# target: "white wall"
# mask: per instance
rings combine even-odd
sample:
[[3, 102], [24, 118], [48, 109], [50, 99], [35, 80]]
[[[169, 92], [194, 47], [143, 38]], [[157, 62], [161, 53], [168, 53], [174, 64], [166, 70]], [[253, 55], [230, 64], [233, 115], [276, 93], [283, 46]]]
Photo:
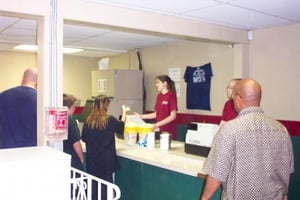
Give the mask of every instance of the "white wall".
[[[85, 101], [91, 97], [91, 71], [98, 69], [98, 59], [96, 58], [81, 57], [75, 56], [64, 56], [63, 79], [63, 92], [67, 93], [72, 94], [79, 99], [81, 99], [81, 105], [84, 105]], [[37, 62], [37, 58], [35, 53], [24, 53], [16, 52], [0, 51], [0, 64], [1, 68], [0, 79], [0, 92], [9, 88], [17, 86], [21, 84], [22, 75], [24, 70], [28, 67], [35, 67], [39, 68]], [[42, 88], [37, 89], [41, 92]]]
[[[155, 85], [155, 79], [158, 75], [165, 74], [169, 75], [169, 69], [174, 68], [180, 68], [180, 95], [178, 99], [178, 112], [183, 113], [218, 115], [222, 113], [223, 104], [226, 100], [226, 87], [229, 80], [233, 78], [233, 49], [227, 45], [203, 43], [199, 42], [181, 41], [182, 42], [171, 43], [159, 46], [141, 49], [141, 57], [145, 73], [145, 80], [147, 93], [146, 110], [153, 110], [155, 104], [157, 92]], [[212, 65], [213, 76], [211, 82], [211, 111], [197, 110], [186, 110], [186, 83], [183, 77], [185, 72], [186, 66], [200, 66], [210, 62]]]
[[98, 59], [94, 58], [85, 57], [71, 56], [64, 56], [63, 67], [63, 92], [66, 93], [72, 94], [77, 98], [81, 100], [81, 105], [83, 106], [85, 104], [86, 100], [91, 98], [92, 94], [91, 85], [91, 71], [99, 69], [98, 68]]
[[278, 119], [291, 120], [299, 121], [300, 117], [300, 105], [299, 107], [300, 97], [299, 81], [300, 73], [300, 24], [292, 25], [254, 31], [254, 38], [250, 45], [250, 77], [257, 79], [261, 83], [263, 91], [262, 106], [266, 113]]
[[1, 68], [0, 79], [0, 92], [8, 88], [16, 86], [21, 84], [22, 78], [23, 73], [26, 68], [31, 67], [37, 67], [37, 59], [36, 54], [30, 53], [20, 53], [14, 52], [0, 51], [0, 64]]

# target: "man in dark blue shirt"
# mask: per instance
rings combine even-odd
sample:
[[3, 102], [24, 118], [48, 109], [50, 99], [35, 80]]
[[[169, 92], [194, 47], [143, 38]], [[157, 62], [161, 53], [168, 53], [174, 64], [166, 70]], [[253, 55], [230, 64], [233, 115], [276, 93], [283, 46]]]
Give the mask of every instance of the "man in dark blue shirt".
[[0, 95], [0, 148], [11, 148], [33, 146], [37, 146], [37, 90], [36, 92], [37, 84], [37, 68], [29, 68], [24, 71], [21, 85], [4, 91]]

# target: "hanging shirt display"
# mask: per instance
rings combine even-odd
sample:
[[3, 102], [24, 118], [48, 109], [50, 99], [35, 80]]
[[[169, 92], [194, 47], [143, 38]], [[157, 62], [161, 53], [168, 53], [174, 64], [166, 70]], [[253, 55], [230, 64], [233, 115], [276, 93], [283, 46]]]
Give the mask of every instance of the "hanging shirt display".
[[213, 76], [211, 67], [211, 63], [209, 63], [202, 66], [195, 67], [189, 66], [186, 67], [186, 70], [184, 76], [185, 82], [187, 83], [186, 100], [186, 105], [187, 109], [196, 109], [211, 110], [210, 103], [210, 97], [211, 77]]

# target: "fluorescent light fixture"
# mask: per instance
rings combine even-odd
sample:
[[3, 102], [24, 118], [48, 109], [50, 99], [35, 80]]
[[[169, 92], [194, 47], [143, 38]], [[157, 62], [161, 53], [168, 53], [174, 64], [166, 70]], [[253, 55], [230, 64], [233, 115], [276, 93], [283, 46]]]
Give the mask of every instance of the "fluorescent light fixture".
[[63, 48], [63, 53], [67, 53], [68, 54], [69, 53], [70, 54], [85, 51], [83, 49], [71, 48]]
[[18, 45], [14, 47], [14, 49], [28, 51], [37, 51], [37, 45], [32, 45], [20, 44], [22, 45]]
[[[34, 52], [37, 51], [38, 48], [37, 45], [32, 45], [20, 44], [22, 45], [18, 45], [13, 48], [13, 49], [26, 51], [30, 51]], [[79, 52], [84, 51], [83, 49], [73, 48], [63, 48], [63, 53], [70, 54]]]

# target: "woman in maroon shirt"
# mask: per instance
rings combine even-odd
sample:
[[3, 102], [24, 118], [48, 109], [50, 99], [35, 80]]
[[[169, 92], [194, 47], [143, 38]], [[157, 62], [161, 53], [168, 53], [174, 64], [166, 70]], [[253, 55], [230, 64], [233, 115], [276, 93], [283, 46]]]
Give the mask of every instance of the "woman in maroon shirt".
[[230, 80], [226, 89], [228, 99], [224, 105], [224, 106], [221, 119], [220, 126], [225, 123], [225, 122], [233, 119], [237, 116], [237, 112], [235, 111], [233, 102], [232, 98], [233, 90], [238, 81], [242, 80], [237, 78], [235, 79]]
[[168, 76], [166, 75], [161, 75], [157, 77], [156, 78], [156, 84], [155, 84], [158, 92], [159, 92], [156, 99], [156, 103], [154, 108], [155, 110], [154, 112], [146, 114], [137, 114], [143, 119], [156, 119], [156, 123], [154, 125], [154, 130], [158, 129], [162, 132], [166, 131], [172, 135], [172, 139], [176, 139], [176, 122], [175, 122], [177, 110], [178, 110], [177, 105], [177, 101], [175, 85], [174, 81]]

